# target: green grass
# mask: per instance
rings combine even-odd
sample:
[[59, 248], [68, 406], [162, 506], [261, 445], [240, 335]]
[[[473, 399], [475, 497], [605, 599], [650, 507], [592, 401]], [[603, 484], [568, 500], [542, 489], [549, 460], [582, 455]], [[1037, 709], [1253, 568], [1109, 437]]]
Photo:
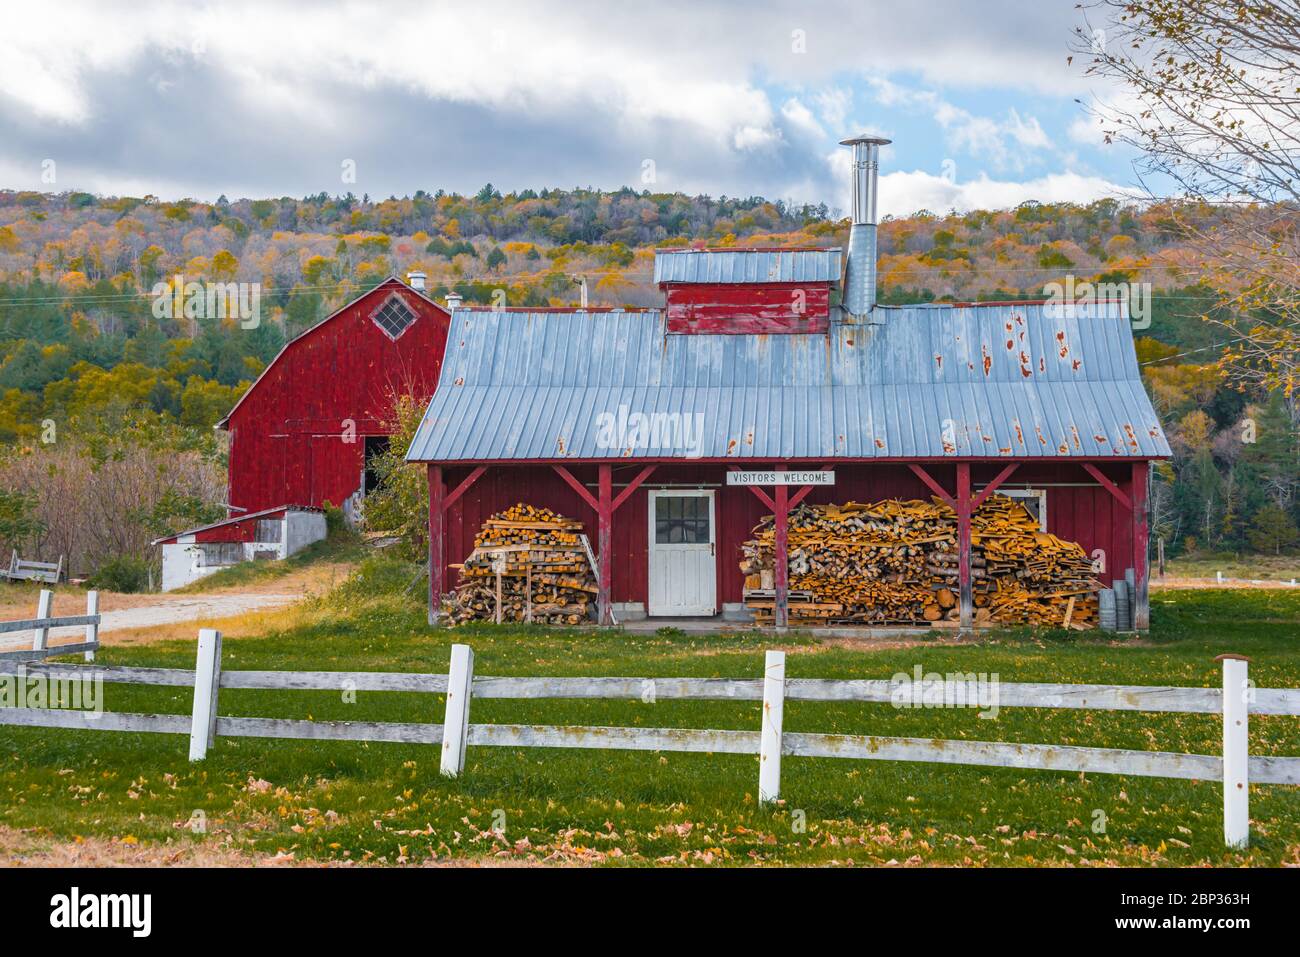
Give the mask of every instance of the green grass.
[[[871, 864], [1001, 865], [1080, 864], [1164, 865], [1300, 863], [1300, 788], [1252, 788], [1252, 846], [1244, 853], [1223, 848], [1220, 786], [1214, 783], [921, 764], [786, 758], [780, 807], [758, 807], [756, 757], [471, 747], [462, 779], [442, 780], [437, 749], [423, 746], [219, 738], [202, 766], [186, 763], [187, 740], [176, 736], [0, 728], [0, 824], [68, 838], [87, 835], [161, 843], [205, 840], [252, 853], [289, 852], [302, 859], [396, 862], [495, 857], [618, 865]], [[290, 630], [225, 643], [224, 668], [445, 671], [453, 640], [474, 647], [477, 674], [758, 677], [772, 638], [756, 635], [713, 637], [485, 626], [430, 632], [418, 605], [398, 596], [408, 570], [373, 562]], [[1300, 686], [1300, 595], [1288, 592], [1204, 591], [1158, 595], [1153, 603], [1153, 641], [1084, 638], [1078, 633], [1004, 633], [965, 647], [931, 644], [869, 652], [821, 645], [806, 636], [785, 636], [789, 677], [884, 677], [914, 668], [997, 673], [1002, 680], [1213, 686], [1221, 680], [1215, 654], [1231, 650], [1252, 655], [1251, 673], [1260, 686]], [[1221, 731], [1215, 716], [1003, 709], [994, 721], [958, 710], [900, 711], [884, 705], [787, 702], [786, 729], [1218, 753]], [[761, 708], [752, 702], [493, 701], [474, 701], [474, 721], [758, 729]], [[440, 723], [444, 700], [428, 694], [360, 693], [353, 704], [336, 692], [223, 691], [221, 714]], [[105, 686], [109, 710], [189, 713], [190, 695], [186, 689]], [[1251, 718], [1252, 754], [1300, 755], [1300, 718]], [[105, 663], [192, 668], [192, 642], [105, 650]], [[183, 826], [197, 809], [205, 814], [209, 831], [196, 836]], [[1105, 834], [1092, 830], [1104, 814]]]
[[364, 542], [360, 535], [348, 529], [342, 529], [331, 533], [326, 539], [315, 542], [284, 560], [270, 561], [246, 561], [222, 569], [181, 588], [174, 589], [172, 594], [192, 594], [268, 581], [280, 578], [319, 562], [353, 562], [361, 560], [366, 554]]

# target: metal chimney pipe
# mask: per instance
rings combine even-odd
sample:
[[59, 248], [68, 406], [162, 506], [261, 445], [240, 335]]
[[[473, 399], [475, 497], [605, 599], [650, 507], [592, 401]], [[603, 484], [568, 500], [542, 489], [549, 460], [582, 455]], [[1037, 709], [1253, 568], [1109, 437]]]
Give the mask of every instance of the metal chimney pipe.
[[450, 290], [445, 297], [445, 303], [448, 311], [453, 311], [461, 306], [463, 298], [459, 293]]
[[427, 275], [422, 271], [412, 271], [407, 273], [407, 282], [410, 287], [418, 291], [424, 291], [426, 288], [426, 283]]
[[852, 149], [851, 228], [842, 307], [853, 316], [868, 322], [876, 302], [877, 242], [877, 178], [879, 162], [879, 148], [890, 143], [888, 139], [863, 135], [840, 141]]

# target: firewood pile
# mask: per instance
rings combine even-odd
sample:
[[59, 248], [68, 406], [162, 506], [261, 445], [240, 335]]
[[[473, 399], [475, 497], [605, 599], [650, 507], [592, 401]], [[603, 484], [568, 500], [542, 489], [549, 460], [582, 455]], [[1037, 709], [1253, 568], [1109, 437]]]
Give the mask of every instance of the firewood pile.
[[588, 618], [588, 605], [598, 590], [582, 536], [583, 524], [546, 509], [519, 503], [488, 518], [475, 538], [475, 548], [460, 568], [460, 582], [455, 592], [443, 599], [443, 610], [453, 624], [476, 620], [544, 623], [549, 624], [578, 624]]
[[[870, 504], [800, 505], [791, 511], [789, 521], [789, 615], [791, 624], [882, 624], [953, 625], [959, 620], [959, 565], [957, 517], [943, 500], [890, 500]], [[994, 494], [972, 516], [972, 585], [976, 624], [1011, 623], [1053, 625], [1079, 629], [1097, 626], [1099, 582], [1092, 579], [1092, 563], [1079, 545], [1039, 531], [1038, 522], [1019, 501]], [[742, 546], [741, 570], [745, 575], [745, 602], [759, 623], [771, 623], [774, 616], [774, 517], [768, 516], [754, 529], [753, 538]]]

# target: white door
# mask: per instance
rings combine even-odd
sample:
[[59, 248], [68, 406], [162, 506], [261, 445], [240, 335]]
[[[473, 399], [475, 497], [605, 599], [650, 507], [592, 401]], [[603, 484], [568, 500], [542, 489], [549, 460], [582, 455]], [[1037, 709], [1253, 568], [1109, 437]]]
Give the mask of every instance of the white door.
[[648, 612], [649, 616], [713, 616], [716, 612], [716, 579], [714, 493], [710, 491], [649, 490], [649, 589]]

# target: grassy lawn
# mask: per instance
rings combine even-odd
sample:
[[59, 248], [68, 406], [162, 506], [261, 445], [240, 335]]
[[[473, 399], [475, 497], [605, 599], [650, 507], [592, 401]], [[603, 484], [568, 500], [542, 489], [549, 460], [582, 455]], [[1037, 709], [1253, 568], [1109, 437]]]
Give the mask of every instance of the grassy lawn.
[[[422, 746], [219, 738], [203, 766], [189, 766], [183, 737], [0, 727], [0, 826], [54, 839], [98, 838], [147, 846], [202, 841], [248, 854], [291, 854], [298, 860], [404, 863], [473, 859], [571, 863], [709, 865], [781, 864], [1090, 865], [1300, 864], [1300, 788], [1259, 787], [1252, 790], [1252, 847], [1242, 854], [1222, 848], [1221, 789], [1216, 783], [903, 763], [786, 758], [781, 806], [757, 806], [757, 758], [744, 756], [470, 748], [465, 776], [453, 782], [438, 777], [438, 749]], [[355, 581], [308, 607], [285, 630], [226, 642], [224, 668], [445, 671], [453, 640], [474, 646], [477, 674], [759, 677], [770, 636], [687, 637], [670, 631], [650, 635], [478, 626], [447, 632], [426, 629], [422, 607], [400, 594], [408, 571], [369, 564]], [[1167, 593], [1154, 597], [1152, 641], [1081, 640], [1077, 634], [1006, 632], [964, 647], [932, 643], [878, 650], [823, 645], [805, 636], [785, 636], [789, 677], [887, 677], [920, 664], [927, 670], [997, 672], [1003, 680], [1216, 686], [1221, 676], [1214, 655], [1231, 650], [1253, 656], [1252, 675], [1260, 686], [1300, 686], [1300, 594], [1226, 590]], [[785, 727], [792, 730], [997, 740], [1219, 753], [1221, 729], [1215, 716], [1003, 709], [994, 721], [960, 710], [903, 711], [884, 705], [787, 702]], [[480, 701], [473, 708], [474, 721], [756, 729], [761, 721], [757, 702]], [[432, 695], [362, 692], [352, 704], [336, 692], [222, 691], [221, 714], [441, 722], [444, 701]], [[190, 693], [186, 689], [105, 686], [108, 710], [189, 713]], [[1300, 755], [1300, 718], [1251, 718], [1252, 754]], [[193, 641], [105, 650], [104, 663], [192, 668]], [[207, 818], [205, 834], [187, 825], [197, 810]]]
[[170, 592], [177, 595], [193, 594], [252, 585], [284, 578], [311, 566], [327, 562], [342, 563], [354, 563], [365, 557], [366, 551], [362, 537], [348, 529], [342, 529], [330, 533], [327, 538], [313, 543], [286, 559], [273, 561], [245, 561], [222, 569]]

